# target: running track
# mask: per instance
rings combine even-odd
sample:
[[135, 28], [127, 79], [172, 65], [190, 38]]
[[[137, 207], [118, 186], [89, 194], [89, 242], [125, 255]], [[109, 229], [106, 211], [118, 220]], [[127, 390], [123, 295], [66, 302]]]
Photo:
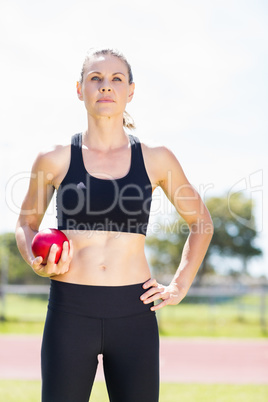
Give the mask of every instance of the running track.
[[[161, 339], [160, 345], [160, 369], [161, 381], [187, 383], [193, 382], [198, 383], [253, 384], [268, 384], [268, 340], [237, 340], [215, 339]], [[41, 338], [37, 336], [0, 336], [0, 379], [40, 379], [40, 356]], [[101, 365], [100, 363], [96, 378], [98, 380], [103, 380], [103, 374]]]

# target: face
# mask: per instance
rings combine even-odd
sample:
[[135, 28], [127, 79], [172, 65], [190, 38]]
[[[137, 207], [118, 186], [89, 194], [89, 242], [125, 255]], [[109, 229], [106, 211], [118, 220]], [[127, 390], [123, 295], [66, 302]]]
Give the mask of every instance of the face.
[[82, 84], [78, 83], [77, 88], [78, 98], [83, 101], [88, 112], [91, 116], [96, 118], [101, 117], [111, 117], [117, 115], [123, 115], [127, 103], [131, 101], [134, 93], [135, 83], [129, 84], [129, 79], [127, 65], [117, 57], [110, 55], [93, 56], [87, 63], [85, 67]]

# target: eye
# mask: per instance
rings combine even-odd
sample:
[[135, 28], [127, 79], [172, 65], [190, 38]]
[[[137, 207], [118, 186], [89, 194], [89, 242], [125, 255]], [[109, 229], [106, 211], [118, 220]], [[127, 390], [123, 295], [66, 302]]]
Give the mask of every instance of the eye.
[[99, 81], [100, 79], [100, 77], [96, 76], [94, 76], [90, 79], [94, 81]]
[[116, 81], [123, 81], [118, 77], [114, 77], [113, 80]]

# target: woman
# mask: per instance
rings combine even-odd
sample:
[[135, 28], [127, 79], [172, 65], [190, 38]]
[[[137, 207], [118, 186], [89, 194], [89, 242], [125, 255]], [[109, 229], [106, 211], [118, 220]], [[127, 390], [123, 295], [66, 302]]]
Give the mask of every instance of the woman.
[[[61, 146], [39, 154], [33, 166], [33, 173], [42, 172], [43, 182], [41, 186], [32, 178], [23, 204], [16, 231], [17, 243], [22, 256], [38, 275], [51, 278], [51, 290], [42, 346], [42, 402], [88, 402], [96, 371], [98, 354], [103, 354], [104, 373], [110, 400], [114, 402], [157, 402], [159, 395], [159, 342], [155, 311], [169, 304], [178, 304], [185, 296], [191, 285], [208, 247], [212, 234], [212, 223], [209, 213], [197, 193], [189, 183], [177, 159], [170, 150], [162, 146], [150, 146], [139, 142], [138, 138], [125, 132], [124, 126], [132, 128], [124, 108], [133, 98], [135, 87], [130, 66], [122, 55], [112, 50], [102, 50], [89, 53], [85, 59], [80, 80], [77, 84], [78, 98], [84, 102], [87, 113], [88, 126], [84, 133], [73, 135], [71, 145]], [[159, 185], [189, 226], [190, 233], [185, 245], [177, 272], [168, 286], [163, 286], [150, 276], [150, 270], [144, 254], [144, 245], [153, 190]], [[42, 264], [42, 257], [33, 258], [31, 247], [31, 241], [38, 230], [44, 214], [55, 189], [57, 190], [57, 208], [58, 228], [65, 232], [70, 241], [70, 249], [66, 241], [59, 263], [55, 264], [55, 249], [52, 245], [46, 266]], [[44, 210], [40, 211], [40, 205], [44, 205]]]

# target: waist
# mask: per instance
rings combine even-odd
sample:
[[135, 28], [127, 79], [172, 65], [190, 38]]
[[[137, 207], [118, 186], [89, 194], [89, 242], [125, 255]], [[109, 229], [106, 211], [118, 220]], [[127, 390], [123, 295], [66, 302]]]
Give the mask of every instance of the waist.
[[145, 236], [138, 234], [121, 233], [113, 232], [83, 231], [79, 232], [73, 231], [64, 231], [69, 240], [72, 240], [74, 248], [74, 254], [68, 272], [52, 279], [64, 282], [98, 286], [107, 285], [115, 286], [116, 285], [127, 285], [133, 283], [140, 283], [146, 280], [150, 275], [150, 271], [144, 250]]
[[152, 313], [150, 309], [153, 303], [146, 305], [140, 300], [140, 296], [146, 291], [142, 287], [143, 283], [121, 286], [100, 286], [84, 285], [62, 282], [51, 280], [49, 303], [48, 308], [67, 313], [85, 316], [95, 318], [116, 318], [147, 313]]

